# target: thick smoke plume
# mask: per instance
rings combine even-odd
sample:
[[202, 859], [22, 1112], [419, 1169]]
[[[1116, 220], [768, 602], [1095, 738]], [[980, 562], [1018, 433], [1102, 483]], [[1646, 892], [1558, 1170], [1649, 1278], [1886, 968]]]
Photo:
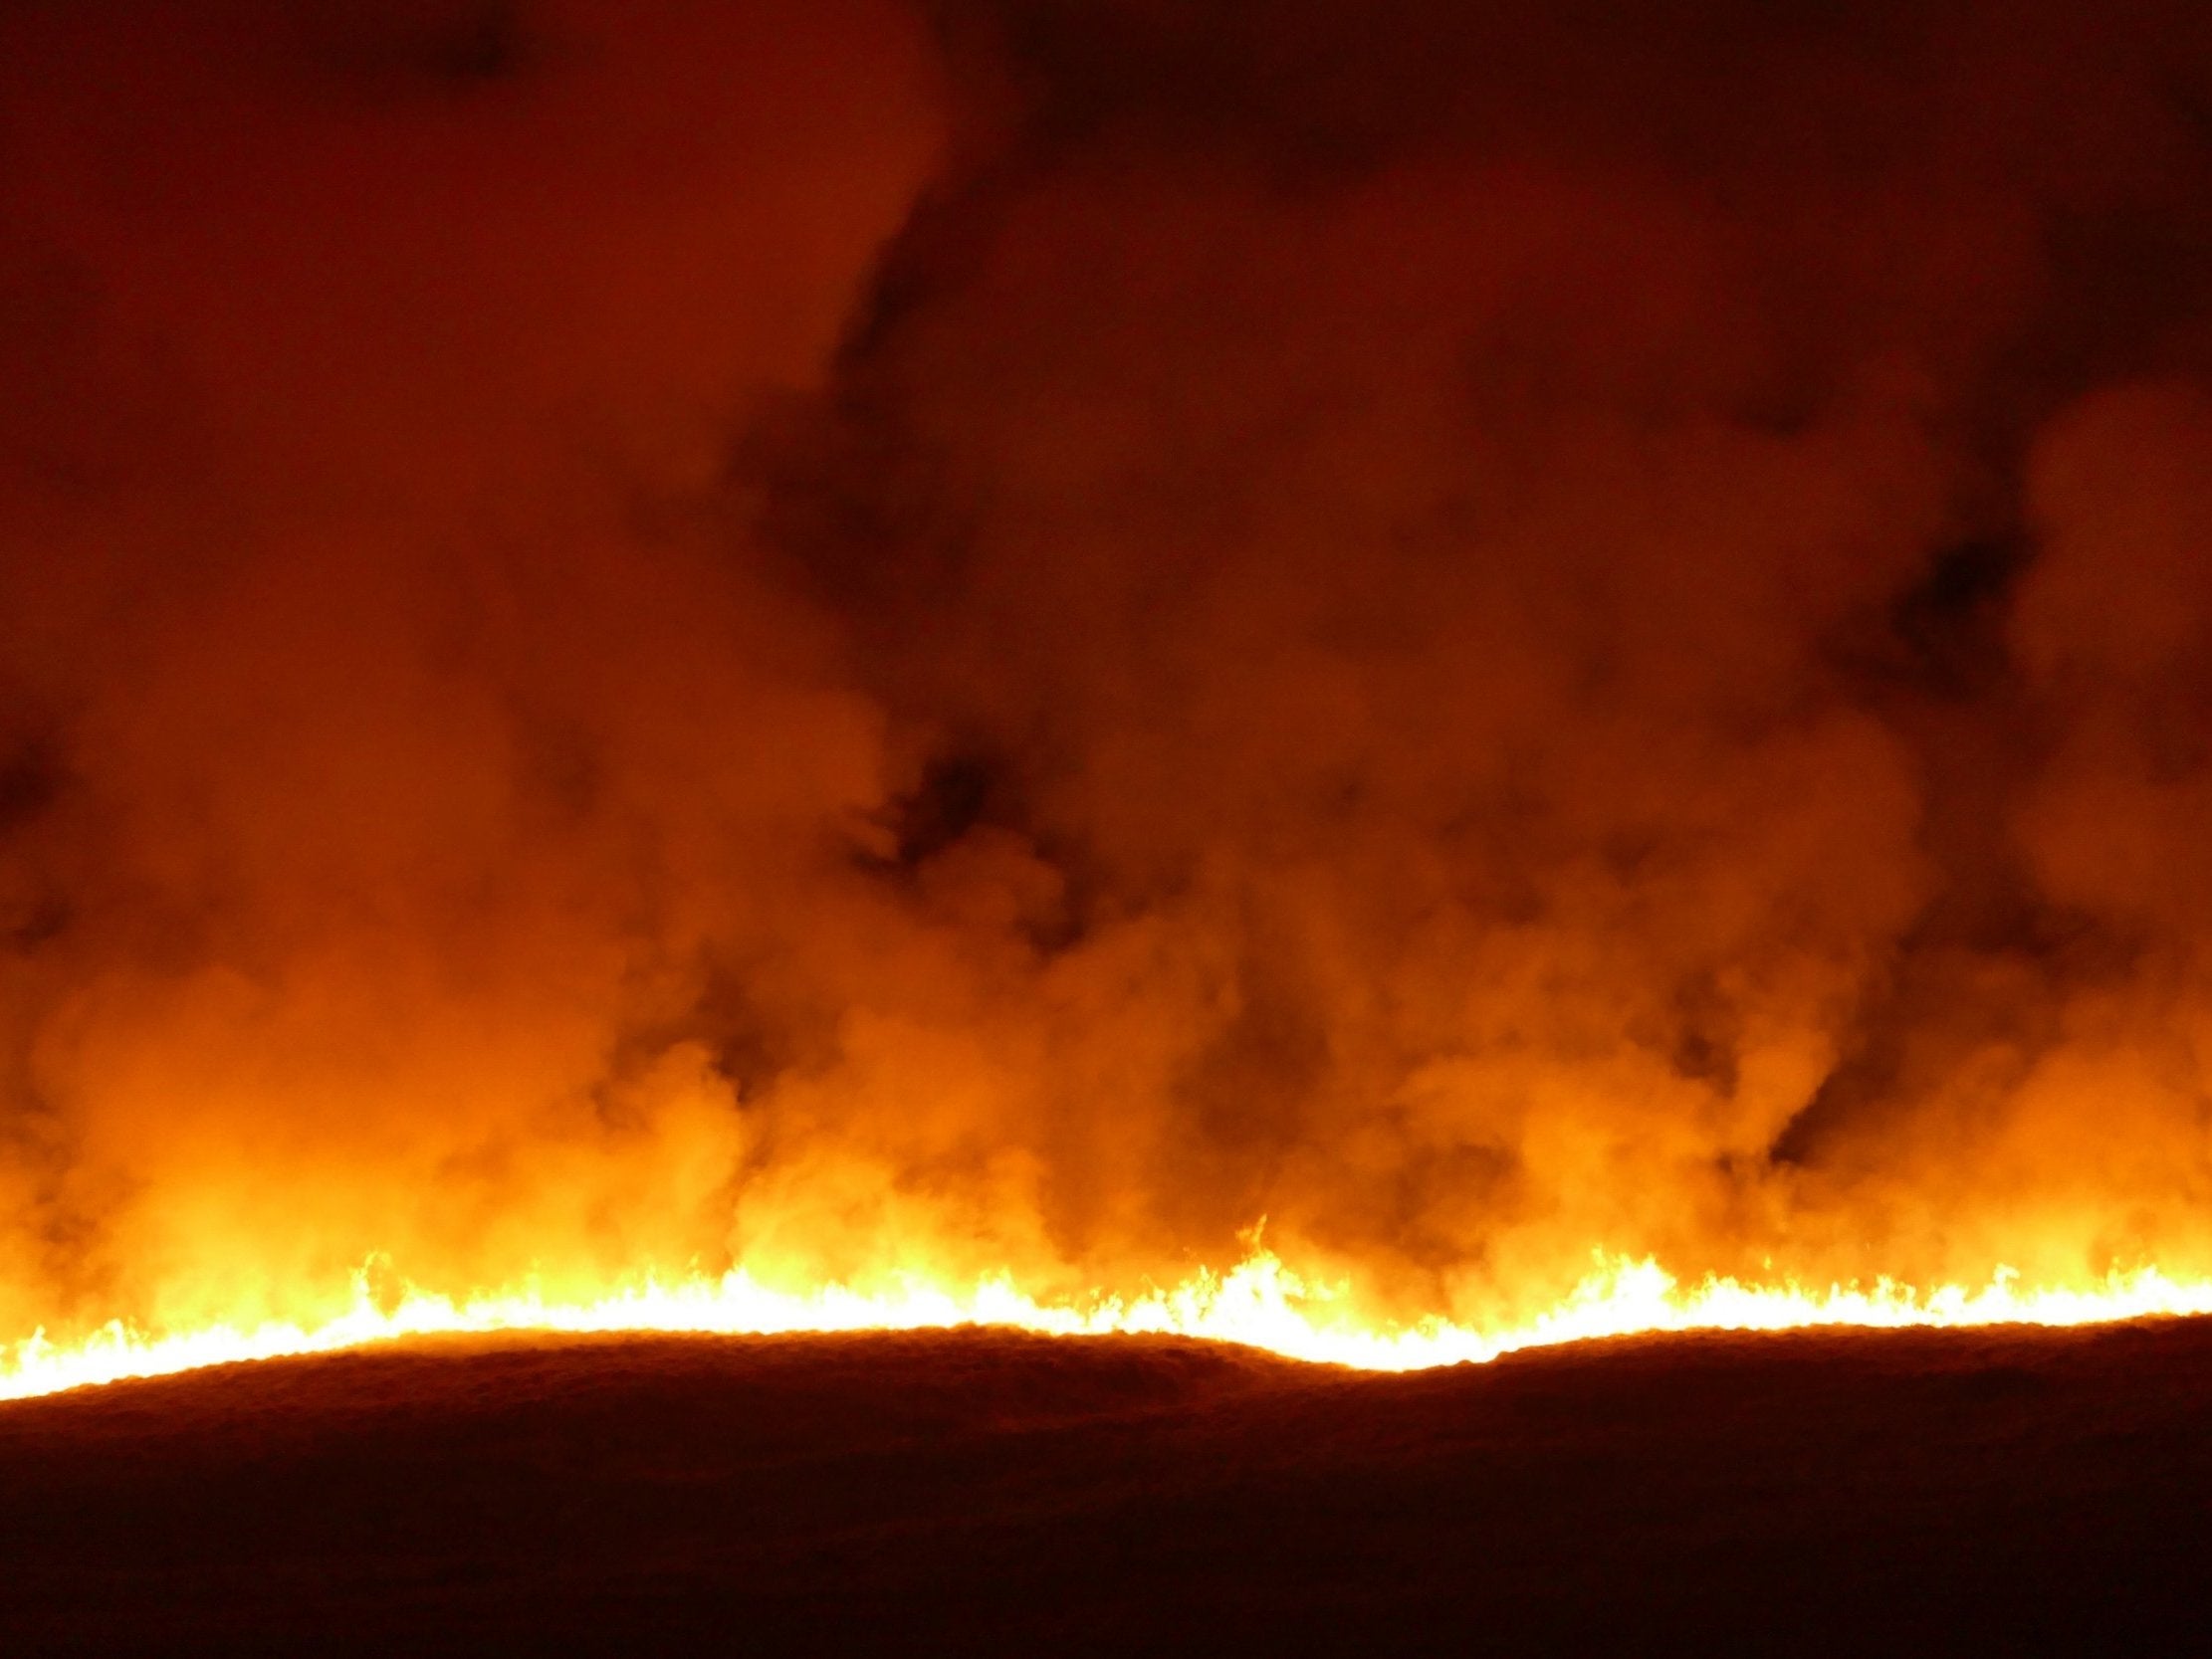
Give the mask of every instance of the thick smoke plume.
[[0, 1332], [318, 1310], [360, 1268], [444, 1290], [748, 1265], [784, 1282], [1009, 1268], [1037, 1291], [1134, 1287], [1235, 1256], [1249, 1228], [1390, 1312], [1505, 1318], [1556, 1298], [1603, 1249], [1753, 1276], [2075, 1277], [2142, 1263], [2212, 1271], [2212, 30], [2190, 6], [1635, 4], [830, 2], [27, 4], [0, 25]]

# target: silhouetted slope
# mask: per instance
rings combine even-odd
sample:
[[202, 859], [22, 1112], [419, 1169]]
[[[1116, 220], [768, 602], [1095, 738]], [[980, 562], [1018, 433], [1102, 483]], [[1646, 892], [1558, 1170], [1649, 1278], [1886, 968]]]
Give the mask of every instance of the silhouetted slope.
[[2088, 1333], [1827, 1334], [1635, 1342], [1522, 1355], [1491, 1365], [1389, 1379], [1306, 1367], [1234, 1350], [1167, 1341], [1058, 1342], [995, 1334], [736, 1341], [655, 1339], [412, 1348], [239, 1367], [0, 1407], [0, 1651], [1508, 1651], [1919, 1648], [1978, 1638], [2050, 1650], [2143, 1642], [2193, 1626], [2212, 1554], [2212, 1326], [2165, 1324]]

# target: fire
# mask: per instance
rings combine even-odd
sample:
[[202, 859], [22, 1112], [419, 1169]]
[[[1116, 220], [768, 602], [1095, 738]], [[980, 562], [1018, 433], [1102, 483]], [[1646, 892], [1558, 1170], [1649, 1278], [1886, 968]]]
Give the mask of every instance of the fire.
[[527, 1288], [459, 1300], [411, 1289], [389, 1307], [378, 1305], [365, 1270], [354, 1275], [352, 1307], [322, 1324], [266, 1323], [151, 1336], [117, 1322], [77, 1345], [61, 1346], [35, 1333], [0, 1359], [0, 1400], [228, 1364], [333, 1352], [411, 1338], [444, 1336], [669, 1334], [745, 1336], [997, 1328], [1062, 1338], [1163, 1334], [1243, 1346], [1295, 1359], [1373, 1371], [1405, 1371], [1491, 1359], [1526, 1348], [1649, 1334], [1848, 1327], [1867, 1329], [1955, 1328], [2013, 1324], [2061, 1327], [2212, 1314], [2212, 1280], [2176, 1280], [2149, 1266], [2077, 1286], [2027, 1285], [2002, 1267], [1979, 1289], [1952, 1284], [1923, 1290], [1885, 1279], [1864, 1286], [1758, 1285], [1713, 1276], [1687, 1287], [1653, 1259], [1606, 1258], [1558, 1305], [1518, 1328], [1488, 1332], [1433, 1318], [1394, 1327], [1363, 1322], [1343, 1308], [1343, 1287], [1309, 1280], [1258, 1246], [1225, 1274], [1202, 1269], [1175, 1287], [1128, 1300], [1102, 1295], [1085, 1304], [1036, 1300], [1003, 1274], [963, 1285], [912, 1277], [882, 1290], [830, 1285], [806, 1294], [770, 1289], [741, 1267], [720, 1278], [642, 1282], [596, 1300], [565, 1302]]
[[2020, 5], [1713, 9], [1712, 27], [1596, 31], [1528, 7], [1395, 7], [1384, 53], [1367, 6], [926, 6], [906, 0], [180, 6], [0, 6], [0, 1395], [442, 1333], [1017, 1328], [1049, 1334], [1174, 1333], [1344, 1365], [1404, 1369], [1636, 1331], [2085, 1322], [2212, 1311], [2212, 381], [2201, 359], [2212, 155], [2175, 67], [2206, 63], [2191, 7], [2150, 5], [2109, 34], [2022, 22]]

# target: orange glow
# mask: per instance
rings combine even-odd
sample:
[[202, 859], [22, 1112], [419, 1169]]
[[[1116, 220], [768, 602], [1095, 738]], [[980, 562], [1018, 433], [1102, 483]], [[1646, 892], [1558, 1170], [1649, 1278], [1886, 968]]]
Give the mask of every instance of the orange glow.
[[1696, 1328], [2093, 1321], [2212, 1308], [2212, 357], [2211, 161], [2161, 66], [2212, 61], [2189, 7], [2102, 38], [2055, 7], [1785, 8], [1647, 34], [1437, 3], [1379, 29], [1365, 7], [1007, 6], [1004, 32], [897, 0], [182, 6], [0, 7], [0, 1317], [6, 1392], [446, 1331], [821, 1330], [996, 1323], [1049, 1332], [1172, 1331], [1351, 1365], [1413, 1367], [1588, 1337]]
[[1871, 1287], [1746, 1284], [1718, 1277], [1685, 1287], [1653, 1260], [1605, 1259], [1559, 1306], [1518, 1328], [1488, 1332], [1434, 1319], [1398, 1326], [1367, 1324], [1346, 1313], [1340, 1288], [1308, 1281], [1260, 1248], [1224, 1274], [1200, 1271], [1175, 1287], [1125, 1301], [1039, 1302], [1003, 1275], [963, 1285], [912, 1278], [869, 1290], [833, 1286], [796, 1294], [769, 1289], [740, 1268], [719, 1279], [645, 1282], [592, 1301], [561, 1302], [528, 1290], [456, 1300], [409, 1290], [388, 1307], [377, 1306], [366, 1272], [355, 1275], [353, 1305], [322, 1323], [228, 1326], [150, 1337], [116, 1324], [67, 1348], [35, 1337], [17, 1345], [0, 1367], [0, 1399], [25, 1398], [86, 1386], [231, 1363], [336, 1351], [408, 1338], [516, 1333], [569, 1336], [639, 1333], [739, 1336], [999, 1328], [1052, 1336], [1166, 1335], [1248, 1346], [1292, 1358], [1382, 1372], [1490, 1360], [1518, 1349], [1642, 1334], [1849, 1327], [1873, 1329], [1955, 1328], [2016, 1324], [2061, 1327], [2212, 1313], [2212, 1281], [2176, 1282], [2151, 1267], [2079, 1286], [2026, 1286], [2007, 1269], [1977, 1290], [1951, 1284], [1923, 1292], [1884, 1280]]

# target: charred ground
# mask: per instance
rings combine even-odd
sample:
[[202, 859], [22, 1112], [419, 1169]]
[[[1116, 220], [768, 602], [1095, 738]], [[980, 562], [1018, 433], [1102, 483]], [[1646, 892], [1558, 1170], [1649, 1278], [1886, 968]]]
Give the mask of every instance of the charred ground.
[[0, 1644], [8, 1651], [1663, 1651], [1697, 1640], [1732, 1650], [1933, 1649], [1966, 1635], [2044, 1650], [2144, 1642], [2188, 1626], [2212, 1554], [2202, 1523], [2212, 1460], [2212, 1325], [2172, 1322], [2090, 1332], [1704, 1337], [1590, 1346], [1400, 1378], [1359, 1375], [1180, 1341], [1050, 1341], [991, 1333], [756, 1340], [644, 1339], [390, 1349], [230, 1368], [0, 1406]]

